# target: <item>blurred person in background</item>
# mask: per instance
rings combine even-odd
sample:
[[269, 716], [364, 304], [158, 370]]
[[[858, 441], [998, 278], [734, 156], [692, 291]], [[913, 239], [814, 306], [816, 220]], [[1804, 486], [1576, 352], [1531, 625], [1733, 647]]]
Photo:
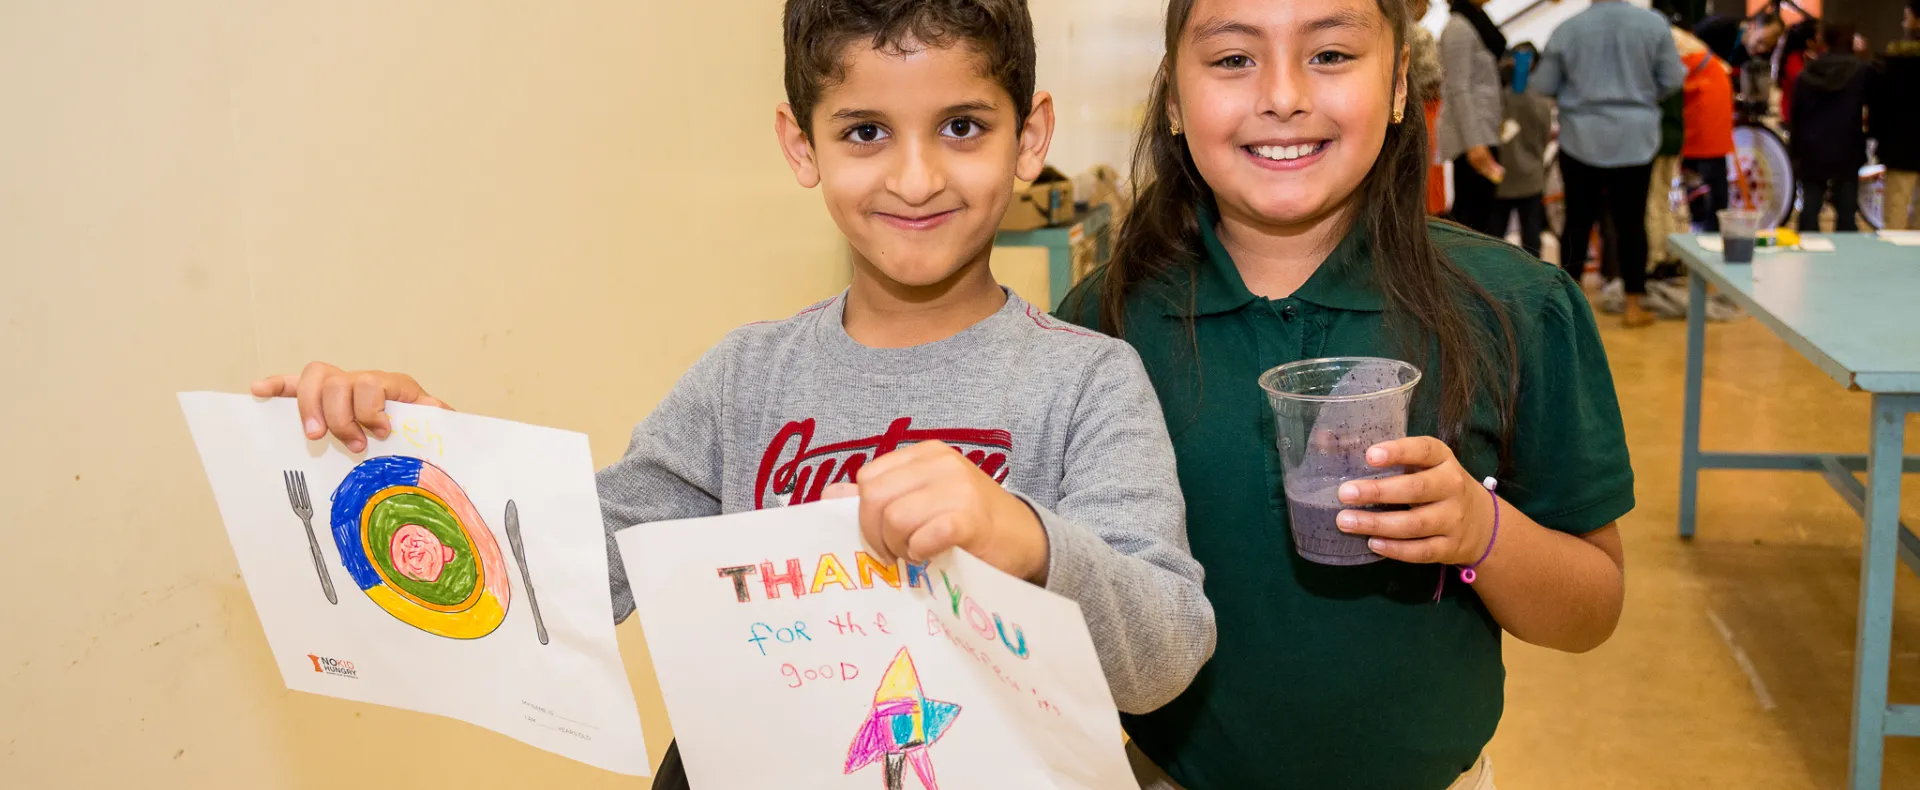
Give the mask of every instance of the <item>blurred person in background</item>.
[[1707, 232], [1719, 232], [1717, 211], [1726, 209], [1729, 204], [1728, 158], [1734, 151], [1734, 110], [1733, 67], [1708, 48], [1703, 40], [1676, 32], [1675, 40], [1686, 74], [1683, 92], [1684, 137], [1681, 153], [1681, 169], [1686, 181], [1699, 184], [1688, 200], [1690, 220]]
[[1817, 46], [1819, 28], [1817, 20], [1807, 19], [1790, 27], [1771, 57], [1774, 80], [1781, 88], [1780, 115], [1783, 124], [1791, 125], [1794, 102], [1794, 90], [1807, 61], [1814, 55], [1808, 51]]
[[[1431, 10], [1430, 0], [1413, 0], [1408, 4], [1409, 14], [1406, 38], [1410, 53], [1408, 76], [1410, 91], [1419, 99], [1429, 133], [1428, 147], [1430, 151], [1438, 151], [1437, 134], [1441, 101], [1443, 69], [1436, 39], [1420, 22]], [[1444, 215], [1448, 208], [1445, 178], [1444, 162], [1435, 155], [1428, 169], [1427, 208], [1429, 215]]]
[[1497, 185], [1505, 178], [1498, 151], [1503, 106], [1498, 61], [1507, 52], [1506, 38], [1482, 8], [1488, 0], [1451, 0], [1451, 15], [1438, 41], [1444, 73], [1437, 147], [1441, 159], [1453, 161], [1454, 194], [1452, 219], [1473, 230], [1495, 237], [1503, 236], [1503, 229], [1495, 227]]
[[1737, 71], [1751, 59], [1769, 57], [1787, 30], [1784, 21], [1776, 14], [1764, 13], [1745, 18], [1732, 16], [1712, 15], [1705, 18], [1693, 28], [1692, 33], [1706, 44], [1716, 56]]
[[1887, 45], [1881, 64], [1882, 76], [1871, 102], [1873, 110], [1869, 117], [1869, 132], [1878, 143], [1878, 157], [1885, 166], [1883, 207], [1884, 227], [1890, 230], [1920, 229], [1920, 194], [1916, 194], [1916, 186], [1920, 184], [1920, 0], [1906, 0], [1903, 10], [1903, 37]]
[[1544, 97], [1524, 92], [1531, 71], [1538, 60], [1537, 48], [1531, 42], [1523, 42], [1501, 63], [1503, 82], [1510, 89], [1503, 91], [1503, 116], [1499, 160], [1507, 175], [1497, 188], [1498, 207], [1495, 224], [1504, 233], [1506, 226], [1517, 218], [1520, 232], [1520, 246], [1535, 258], [1541, 257], [1545, 213], [1546, 151], [1552, 135], [1552, 103]]
[[1789, 123], [1789, 146], [1795, 159], [1802, 197], [1798, 230], [1819, 232], [1821, 212], [1830, 200], [1836, 212], [1835, 231], [1857, 232], [1859, 169], [1867, 163], [1865, 118], [1876, 82], [1873, 66], [1853, 53], [1855, 34], [1851, 26], [1830, 24], [1821, 26], [1819, 40], [1793, 88], [1794, 112]]
[[[1684, 96], [1682, 91], [1668, 96], [1661, 101], [1660, 142], [1654, 162], [1644, 209], [1644, 222], [1638, 227], [1647, 237], [1649, 256], [1649, 270], [1655, 277], [1668, 276], [1659, 273], [1678, 269], [1678, 264], [1672, 261], [1667, 249], [1666, 239], [1669, 234], [1683, 231], [1684, 227], [1674, 211], [1673, 191], [1681, 175], [1681, 162], [1685, 133]], [[1704, 44], [1680, 27], [1670, 27], [1669, 31], [1677, 51], [1683, 55], [1691, 49], [1705, 50]]]
[[1560, 112], [1560, 165], [1565, 187], [1567, 218], [1561, 249], [1562, 267], [1577, 280], [1583, 275], [1589, 253], [1585, 241], [1604, 212], [1612, 218], [1625, 294], [1624, 324], [1629, 327], [1650, 326], [1656, 319], [1643, 305], [1648, 255], [1647, 236], [1642, 228], [1655, 157], [1660, 147], [1660, 101], [1682, 90], [1685, 75], [1666, 19], [1655, 12], [1616, 0], [1599, 0], [1555, 29], [1528, 90], [1557, 99]]

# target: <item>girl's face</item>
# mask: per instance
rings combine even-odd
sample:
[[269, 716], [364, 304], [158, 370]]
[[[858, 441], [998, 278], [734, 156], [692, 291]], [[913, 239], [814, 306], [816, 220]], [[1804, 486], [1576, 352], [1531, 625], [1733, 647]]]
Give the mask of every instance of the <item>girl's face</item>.
[[1405, 72], [1397, 69], [1394, 31], [1374, 0], [1198, 0], [1180, 38], [1175, 67], [1173, 111], [1198, 170], [1213, 191], [1223, 214], [1261, 226], [1290, 229], [1315, 224], [1345, 209], [1380, 155], [1391, 114], [1405, 104]]

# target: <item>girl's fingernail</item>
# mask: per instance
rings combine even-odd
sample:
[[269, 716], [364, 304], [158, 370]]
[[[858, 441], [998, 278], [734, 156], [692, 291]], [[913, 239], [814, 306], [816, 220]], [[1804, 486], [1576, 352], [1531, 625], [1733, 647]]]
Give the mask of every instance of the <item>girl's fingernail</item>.
[[309, 436], [313, 436], [319, 433], [322, 429], [321, 423], [316, 419], [309, 418], [305, 423], [305, 431]]
[[1339, 498], [1344, 502], [1352, 503], [1358, 498], [1358, 493], [1357, 486], [1350, 484], [1343, 484], [1339, 490]]
[[1373, 448], [1368, 451], [1367, 456], [1369, 463], [1376, 465], [1384, 464], [1387, 459], [1387, 453], [1383, 449], [1377, 448]]
[[1357, 515], [1351, 512], [1341, 512], [1337, 518], [1337, 524], [1343, 530], [1350, 530], [1358, 525], [1358, 519]]
[[1385, 547], [1385, 540], [1377, 538], [1368, 540], [1368, 548], [1376, 553], [1381, 553]]
[[347, 447], [351, 453], [360, 453], [364, 448], [364, 443], [359, 440], [354, 440], [347, 443]]

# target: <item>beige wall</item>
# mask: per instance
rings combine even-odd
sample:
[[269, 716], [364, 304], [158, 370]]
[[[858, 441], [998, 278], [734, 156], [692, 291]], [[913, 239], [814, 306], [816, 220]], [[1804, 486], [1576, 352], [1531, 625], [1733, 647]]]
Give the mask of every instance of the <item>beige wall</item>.
[[[598, 460], [616, 458], [628, 432], [695, 357], [734, 324], [784, 314], [843, 286], [842, 246], [816, 195], [794, 186], [771, 139], [772, 106], [780, 99], [777, 0], [513, 2], [185, 0], [163, 3], [4, 0], [0, 13], [0, 432], [0, 787], [339, 787], [365, 784], [429, 787], [645, 787], [470, 726], [423, 715], [286, 692], [274, 668], [172, 393], [188, 389], [242, 390], [251, 378], [314, 358], [412, 371], [463, 410], [590, 432]], [[636, 624], [619, 629], [657, 761], [667, 731]]]

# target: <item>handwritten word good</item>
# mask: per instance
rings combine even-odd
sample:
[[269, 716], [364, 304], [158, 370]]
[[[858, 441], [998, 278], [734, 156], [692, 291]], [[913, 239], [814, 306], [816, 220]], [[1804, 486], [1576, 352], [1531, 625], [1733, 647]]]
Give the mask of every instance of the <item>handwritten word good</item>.
[[799, 688], [808, 682], [828, 680], [850, 681], [860, 676], [858, 667], [845, 662], [836, 664], [824, 664], [816, 668], [798, 668], [790, 663], [780, 666], [781, 675], [789, 679], [788, 688]]

